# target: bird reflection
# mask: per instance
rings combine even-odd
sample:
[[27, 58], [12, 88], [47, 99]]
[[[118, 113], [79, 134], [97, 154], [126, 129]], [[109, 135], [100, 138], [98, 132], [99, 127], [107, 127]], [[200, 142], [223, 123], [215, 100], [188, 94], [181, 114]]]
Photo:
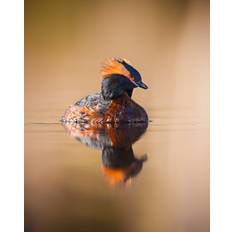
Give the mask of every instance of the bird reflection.
[[106, 124], [96, 128], [88, 124], [71, 124], [64, 123], [63, 125], [67, 131], [71, 136], [75, 138], [82, 143], [88, 146], [93, 148], [102, 150], [102, 167], [101, 169], [109, 184], [114, 185], [130, 185], [135, 176], [142, 170], [143, 164], [147, 157], [146, 155], [141, 155], [140, 158], [136, 158], [133, 151], [132, 146], [145, 132], [147, 128], [147, 123], [131, 124], [119, 125]]

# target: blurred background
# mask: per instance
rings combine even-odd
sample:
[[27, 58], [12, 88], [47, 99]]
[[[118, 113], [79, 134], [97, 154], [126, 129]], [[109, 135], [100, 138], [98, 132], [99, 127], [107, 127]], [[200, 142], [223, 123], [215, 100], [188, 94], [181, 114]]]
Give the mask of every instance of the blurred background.
[[[87, 1], [71, 0], [25, 0], [25, 227], [27, 231], [147, 231], [170, 232], [191, 231], [204, 232], [209, 231], [209, 0], [121, 0], [115, 1], [109, 0]], [[147, 91], [135, 90], [133, 98], [147, 110], [151, 122], [146, 134], [134, 146], [134, 151], [138, 156], [147, 153], [148, 159], [132, 187], [124, 189], [117, 189], [109, 187], [100, 173], [101, 161], [101, 152], [86, 147], [68, 136], [60, 125], [51, 123], [58, 123], [65, 109], [81, 97], [96, 92], [100, 89], [100, 79], [99, 70], [103, 61], [110, 57], [120, 57], [128, 59], [140, 72], [144, 81], [150, 87]]]

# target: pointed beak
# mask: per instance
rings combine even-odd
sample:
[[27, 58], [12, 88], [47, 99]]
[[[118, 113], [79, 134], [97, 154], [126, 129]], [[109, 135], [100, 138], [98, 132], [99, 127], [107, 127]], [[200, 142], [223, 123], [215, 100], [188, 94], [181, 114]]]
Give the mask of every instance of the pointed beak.
[[148, 89], [148, 86], [144, 83], [141, 81], [139, 82], [135, 82], [135, 84], [136, 86], [144, 89]]

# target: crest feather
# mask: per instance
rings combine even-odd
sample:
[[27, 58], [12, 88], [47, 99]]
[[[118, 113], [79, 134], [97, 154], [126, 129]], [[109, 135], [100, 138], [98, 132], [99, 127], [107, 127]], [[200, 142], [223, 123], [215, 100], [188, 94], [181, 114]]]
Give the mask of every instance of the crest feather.
[[125, 62], [130, 63], [125, 60], [126, 59], [116, 58], [106, 60], [106, 61], [103, 65], [100, 72], [103, 79], [108, 76], [112, 74], [120, 74], [126, 76], [127, 78], [131, 78], [130, 72], [124, 67], [123, 62]]

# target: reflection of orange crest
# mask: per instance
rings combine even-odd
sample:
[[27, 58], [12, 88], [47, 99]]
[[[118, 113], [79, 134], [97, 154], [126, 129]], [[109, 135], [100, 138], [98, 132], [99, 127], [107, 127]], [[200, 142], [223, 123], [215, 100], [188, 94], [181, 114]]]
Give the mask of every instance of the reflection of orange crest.
[[101, 74], [103, 78], [103, 79], [108, 76], [112, 74], [119, 74], [124, 76], [130, 79], [131, 80], [133, 80], [133, 78], [130, 73], [124, 66], [122, 63], [123, 61], [126, 62], [125, 60], [113, 58], [106, 61], [103, 65], [101, 70]]
[[122, 168], [120, 168], [114, 169], [109, 167], [103, 166], [102, 167], [102, 172], [107, 179], [108, 183], [112, 186], [122, 185], [127, 187], [131, 186], [133, 182], [132, 178], [127, 178], [127, 170]]
[[114, 169], [104, 166], [102, 166], [102, 170], [103, 174], [107, 177], [108, 180], [111, 185], [116, 185], [124, 182], [126, 174], [124, 169]]

